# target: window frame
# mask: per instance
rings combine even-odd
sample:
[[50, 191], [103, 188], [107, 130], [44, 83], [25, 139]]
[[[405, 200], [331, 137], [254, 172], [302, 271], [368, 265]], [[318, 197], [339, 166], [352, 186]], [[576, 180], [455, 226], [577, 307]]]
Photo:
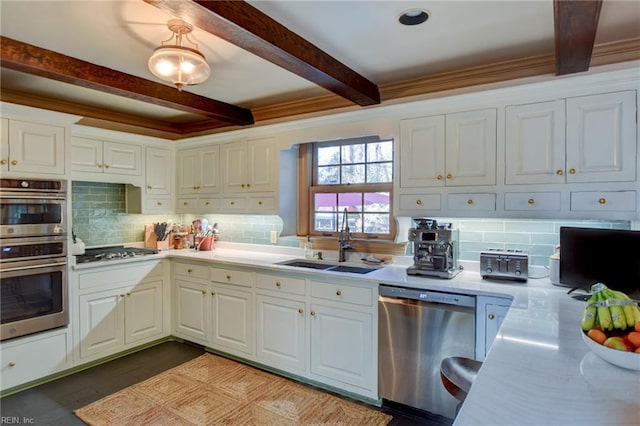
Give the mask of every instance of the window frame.
[[[389, 234], [352, 233], [352, 242], [362, 241], [364, 244], [378, 242], [387, 244], [395, 241], [397, 233], [397, 224], [394, 216], [393, 189], [393, 178], [395, 159], [396, 155], [392, 154], [392, 177], [389, 183], [338, 184], [316, 185], [317, 179], [318, 161], [314, 154], [318, 146], [342, 146], [346, 145], [390, 141], [395, 150], [394, 138], [380, 138], [376, 136], [357, 138], [335, 140], [301, 144], [299, 148], [298, 165], [298, 175], [299, 179], [298, 192], [299, 197], [298, 210], [298, 235], [302, 237], [309, 235], [315, 240], [324, 238], [334, 240], [339, 237], [339, 232], [315, 231], [313, 226], [315, 209], [314, 202], [314, 195], [318, 193], [362, 192], [388, 192], [390, 201], [389, 210]], [[341, 220], [340, 213], [337, 220]]]

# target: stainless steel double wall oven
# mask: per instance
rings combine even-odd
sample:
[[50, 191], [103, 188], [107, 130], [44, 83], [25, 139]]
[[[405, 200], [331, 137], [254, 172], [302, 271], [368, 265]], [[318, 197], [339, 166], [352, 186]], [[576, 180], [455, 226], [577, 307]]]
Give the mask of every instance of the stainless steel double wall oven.
[[2, 178], [0, 185], [0, 313], [1, 317], [0, 341], [68, 325], [69, 320], [68, 309], [67, 246], [67, 182], [63, 180], [13, 179]]

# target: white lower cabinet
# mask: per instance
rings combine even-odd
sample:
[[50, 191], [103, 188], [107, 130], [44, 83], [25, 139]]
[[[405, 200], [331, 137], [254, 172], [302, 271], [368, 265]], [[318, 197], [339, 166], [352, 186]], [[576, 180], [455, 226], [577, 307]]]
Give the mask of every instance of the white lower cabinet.
[[56, 330], [5, 342], [0, 346], [1, 360], [0, 390], [4, 391], [11, 388], [36, 380], [66, 369], [72, 366], [72, 354], [71, 333], [66, 328]]
[[87, 358], [103, 356], [125, 349], [127, 345], [137, 344], [154, 337], [160, 337], [163, 332], [162, 312], [163, 308], [162, 298], [163, 289], [162, 280], [139, 284], [134, 287], [127, 287], [80, 295], [80, 358]]
[[208, 342], [210, 331], [210, 322], [209, 315], [210, 309], [209, 284], [204, 284], [196, 283], [182, 279], [174, 279], [174, 296], [173, 300], [174, 314], [173, 334], [179, 337], [195, 342], [206, 345]]
[[511, 300], [507, 298], [483, 296], [478, 296], [476, 300], [476, 360], [483, 361], [488, 353], [511, 304]]
[[216, 349], [245, 357], [254, 357], [255, 353], [254, 343], [255, 339], [255, 328], [253, 298], [253, 294], [249, 291], [229, 288], [222, 285], [212, 285], [211, 290], [211, 305], [212, 323], [211, 346]]
[[163, 266], [162, 262], [142, 262], [119, 267], [109, 266], [83, 270], [73, 277], [77, 281], [78, 309], [77, 313], [79, 357], [80, 363], [86, 362], [113, 354], [158, 339], [167, 335], [164, 311], [166, 302]]

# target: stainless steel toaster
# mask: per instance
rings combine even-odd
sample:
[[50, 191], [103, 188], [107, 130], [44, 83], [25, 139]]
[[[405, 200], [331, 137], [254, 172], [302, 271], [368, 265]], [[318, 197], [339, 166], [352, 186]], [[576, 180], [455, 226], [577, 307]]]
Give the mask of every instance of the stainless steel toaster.
[[483, 279], [490, 278], [508, 279], [518, 281], [527, 281], [528, 277], [528, 254], [518, 250], [497, 250], [489, 249], [481, 252], [480, 257], [480, 273]]

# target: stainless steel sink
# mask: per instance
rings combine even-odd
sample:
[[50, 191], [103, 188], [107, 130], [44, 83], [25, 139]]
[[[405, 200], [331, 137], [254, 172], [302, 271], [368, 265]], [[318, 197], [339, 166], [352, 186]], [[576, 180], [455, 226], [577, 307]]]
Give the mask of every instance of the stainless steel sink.
[[365, 274], [376, 270], [379, 268], [361, 267], [357, 266], [336, 264], [310, 260], [300, 259], [295, 259], [277, 263], [286, 266], [305, 268], [335, 272]]

